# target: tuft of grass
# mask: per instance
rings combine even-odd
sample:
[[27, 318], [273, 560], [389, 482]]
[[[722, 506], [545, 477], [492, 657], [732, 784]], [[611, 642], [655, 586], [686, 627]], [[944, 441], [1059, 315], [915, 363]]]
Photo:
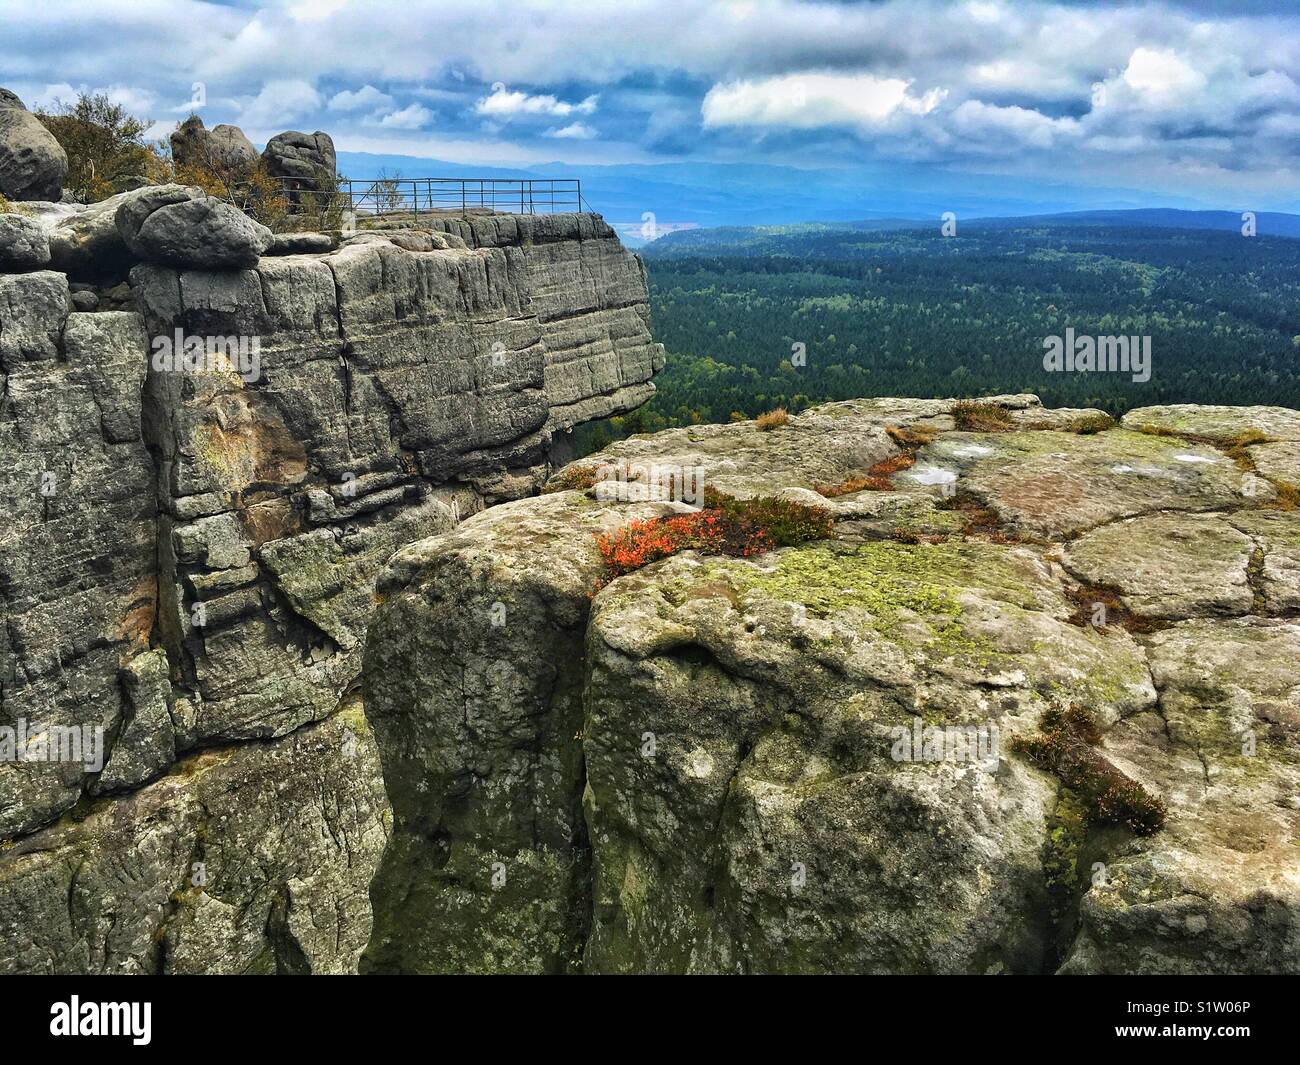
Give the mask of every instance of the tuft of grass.
[[[1116, 626], [1132, 634], [1146, 634], [1168, 628], [1170, 623], [1157, 619], [1144, 617], [1134, 613], [1125, 606], [1117, 589], [1100, 585], [1080, 585], [1065, 588], [1066, 597], [1074, 604], [1075, 609], [1066, 621], [1080, 627], [1093, 627], [1099, 630]], [[1104, 608], [1105, 626], [1097, 627], [1093, 622], [1095, 608], [1100, 605]]]
[[1271, 438], [1259, 430], [1248, 430], [1231, 439], [1222, 442], [1218, 445], [1228, 457], [1234, 461], [1238, 468], [1246, 472], [1255, 473], [1256, 469], [1255, 462], [1248, 449], [1254, 445], [1269, 442]]
[[749, 557], [777, 548], [833, 537], [833, 517], [827, 510], [776, 497], [763, 497], [741, 500], [709, 488], [705, 490], [704, 506], [699, 512], [638, 521], [608, 534], [597, 534], [596, 541], [609, 578], [617, 577], [685, 550], [735, 557]]
[[1290, 483], [1277, 480], [1271, 481], [1276, 491], [1276, 499], [1269, 503], [1267, 509], [1290, 511], [1300, 509], [1300, 489]]
[[761, 415], [756, 420], [757, 427], [762, 431], [771, 431], [786, 425], [789, 420], [788, 412], [783, 408], [778, 408]]
[[887, 426], [885, 431], [901, 448], [914, 450], [931, 443], [936, 438], [937, 432], [923, 430], [912, 427]]
[[1011, 431], [1014, 427], [1009, 413], [1006, 409], [995, 404], [973, 401], [959, 401], [951, 410], [958, 430], [974, 432], [1002, 432]]
[[1065, 431], [1081, 435], [1091, 435], [1109, 430], [1116, 425], [1115, 419], [1104, 413], [1083, 415], [1073, 419], [1066, 425]]
[[1121, 826], [1140, 836], [1151, 836], [1165, 825], [1168, 813], [1164, 802], [1114, 766], [1096, 748], [1102, 737], [1101, 729], [1091, 711], [1073, 704], [1064, 710], [1054, 707], [1044, 712], [1038, 736], [1012, 738], [1011, 750], [1023, 755], [1035, 766], [1056, 776], [1079, 799], [1089, 824]]
[[597, 483], [598, 475], [598, 467], [589, 465], [573, 465], [566, 468], [550, 478], [543, 489], [541, 494], [550, 494], [568, 490], [585, 490], [591, 488]]
[[914, 453], [904, 451], [894, 456], [884, 459], [870, 467], [864, 476], [849, 479], [837, 485], [823, 486], [816, 486], [815, 490], [824, 497], [833, 498], [864, 490], [879, 491], [891, 490], [893, 486], [890, 477], [895, 473], [911, 467], [915, 461]]

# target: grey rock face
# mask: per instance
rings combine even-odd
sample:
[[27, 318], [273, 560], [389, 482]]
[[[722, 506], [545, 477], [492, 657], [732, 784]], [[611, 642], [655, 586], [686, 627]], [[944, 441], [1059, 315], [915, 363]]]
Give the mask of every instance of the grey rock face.
[[168, 136], [174, 163], [179, 166], [206, 166], [208, 162], [208, 147], [209, 135], [201, 117], [197, 115], [190, 115]]
[[227, 170], [235, 170], [254, 164], [259, 157], [256, 148], [239, 127], [228, 124], [219, 124], [210, 131], [208, 148], [211, 158], [218, 167]]
[[49, 230], [52, 268], [78, 279], [108, 280], [115, 281], [124, 280], [135, 260], [117, 227], [116, 216], [119, 206], [142, 194], [144, 190], [136, 190], [115, 195], [77, 210], [53, 215]]
[[333, 250], [335, 246], [334, 240], [329, 234], [303, 232], [301, 233], [286, 233], [274, 235], [271, 245], [266, 250], [265, 254], [270, 255], [318, 254], [323, 254]]
[[[557, 231], [584, 249], [554, 275], [528, 265], [534, 249], [504, 240], [474, 250], [453, 233], [395, 234], [325, 254], [262, 259], [255, 270], [198, 270], [137, 263], [130, 288], [77, 285], [76, 295], [143, 313], [75, 313], [66, 276], [48, 271], [0, 275], [0, 358], [6, 407], [0, 426], [0, 499], [18, 534], [0, 541], [0, 725], [23, 719], [62, 729], [83, 726], [103, 736], [100, 764], [0, 761], [0, 971], [353, 971], [372, 930], [368, 888], [386, 841], [389, 814], [373, 744], [355, 697], [379, 573], [393, 553], [446, 531], [487, 503], [534, 492], [547, 470], [546, 354], [576, 319], [597, 339], [582, 356], [600, 363], [612, 354], [602, 323], [633, 308], [591, 304], [592, 277], [640, 270], [614, 239], [576, 216]], [[557, 794], [568, 803], [546, 834], [554, 843], [549, 882], [570, 901], [536, 898], [543, 925], [530, 935], [535, 966], [557, 968], [581, 947], [569, 930], [586, 866], [565, 850], [582, 828], [572, 744], [557, 735], [546, 760], [564, 779], [539, 781], [538, 815]], [[102, 224], [138, 198], [146, 226], [173, 193], [146, 189], [55, 223], [64, 252], [83, 264], [98, 254], [135, 261], [114, 225], [116, 248]], [[184, 365], [167, 356], [179, 328], [182, 336], [235, 338], [235, 364]], [[25, 914], [41, 912], [40, 927], [13, 931]], [[192, 881], [194, 862], [206, 864], [206, 885]], [[626, 288], [624, 299], [644, 304], [645, 289]], [[523, 773], [526, 752], [508, 755]]]
[[[623, 513], [592, 507], [571, 494], [494, 506], [466, 522], [453, 533], [409, 547], [394, 558], [378, 588], [383, 624], [367, 641], [366, 676], [376, 713], [372, 714], [395, 818], [393, 840], [375, 882], [376, 928], [364, 968], [376, 972], [563, 972], [577, 969], [588, 920], [590, 863], [581, 809], [583, 643], [590, 591], [601, 569], [593, 535], [613, 529], [622, 517], [651, 517], [672, 512], [672, 504], [644, 504]], [[417, 641], [426, 666], [419, 673], [406, 668]]]
[[[558, 971], [578, 967], [569, 945], [581, 941], [584, 972], [1292, 972], [1300, 965], [1300, 888], [1293, 852], [1300, 828], [1295, 662], [1296, 516], [1273, 503], [1280, 488], [1205, 443], [1119, 428], [1084, 437], [1031, 397], [995, 397], [1021, 428], [1001, 433], [956, 432], [951, 400], [872, 400], [823, 405], [768, 433], [750, 424], [693, 427], [621, 442], [553, 478], [552, 489], [599, 468], [701, 467], [704, 483], [740, 497], [774, 494], [827, 507], [837, 538], [737, 560], [684, 552], [604, 584], [594, 535], [677, 508], [640, 482], [558, 492], [492, 509], [395, 556], [383, 576], [362, 679], [395, 812], [394, 834], [374, 886], [379, 909], [364, 967], [380, 971]], [[1078, 795], [1017, 752], [1012, 739], [1035, 734], [1047, 710], [1074, 705], [1089, 709], [1103, 733], [1097, 752], [1169, 808], [1165, 827], [1144, 838], [1081, 816]], [[900, 750], [899, 730], [979, 730], [996, 749], [989, 758]], [[911, 432], [915, 463], [892, 476], [893, 490], [818, 495], [898, 453], [898, 434]], [[1288, 412], [1245, 407], [1235, 417], [1284, 429]], [[1184, 410], [1194, 435], [1223, 412]], [[582, 826], [569, 813], [582, 794]]]
[[217, 125], [211, 131], [207, 130], [199, 116], [192, 114], [170, 136], [173, 159], [179, 165], [196, 166], [221, 172], [238, 170], [257, 161], [258, 152], [239, 127], [226, 124]]
[[[145, 338], [138, 314], [70, 314], [66, 278], [50, 271], [0, 277], [0, 362], [7, 408], [0, 426], [0, 493], [12, 533], [0, 539], [0, 616], [6, 636], [0, 646], [0, 726], [98, 730], [110, 738], [124, 717], [118, 668], [146, 648], [156, 606], [154, 474], [140, 431], [140, 396], [145, 372]], [[27, 832], [74, 804], [97, 768], [80, 761], [0, 762], [0, 839]]]
[[307, 190], [320, 190], [327, 187], [336, 174], [336, 154], [332, 139], [329, 135], [320, 131], [311, 134], [289, 131], [271, 137], [261, 155], [270, 177], [294, 180], [295, 187]]
[[[549, 406], [547, 429], [560, 432], [581, 423], [635, 409], [654, 394], [650, 378], [664, 366], [663, 347], [651, 339], [644, 263], [622, 249], [613, 230], [599, 216], [588, 214], [567, 215], [494, 215], [434, 220], [431, 227], [462, 239], [470, 249], [506, 249], [508, 260], [523, 271], [523, 286], [530, 295], [525, 309], [536, 316], [547, 334], [544, 380]], [[522, 246], [522, 254], [510, 254]]]
[[62, 193], [62, 185], [69, 165], [66, 154], [55, 138], [22, 104], [18, 97], [7, 90], [1, 90], [5, 96], [0, 102], [0, 194], [13, 201], [36, 200], [58, 201]]
[[0, 214], [0, 272], [15, 272], [23, 270], [39, 269], [49, 264], [50, 258], [49, 240], [45, 230], [38, 221], [18, 214]]
[[372, 741], [360, 705], [353, 702], [336, 716], [269, 745], [250, 745], [196, 755], [173, 773], [128, 796], [94, 806], [83, 820], [61, 822], [0, 852], [0, 973], [223, 974], [334, 974], [354, 971], [371, 926], [367, 885], [386, 838], [388, 815]]
[[193, 187], [167, 185], [143, 189], [117, 207], [115, 219], [120, 234], [129, 251], [146, 262], [204, 269], [236, 269], [252, 266], [271, 243], [271, 230], [249, 218], [232, 205], [216, 199]]

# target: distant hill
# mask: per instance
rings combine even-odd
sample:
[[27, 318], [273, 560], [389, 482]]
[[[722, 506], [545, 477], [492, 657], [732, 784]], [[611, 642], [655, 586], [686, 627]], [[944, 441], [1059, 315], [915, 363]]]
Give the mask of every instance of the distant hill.
[[[694, 229], [666, 234], [644, 249], [646, 255], [656, 257], [721, 253], [730, 254], [778, 254], [784, 252], [802, 253], [804, 239], [817, 236], [912, 230], [923, 232], [939, 230], [939, 216], [930, 219], [914, 218], [883, 218], [757, 226], [734, 226]], [[967, 230], [1067, 228], [1092, 227], [1182, 229], [1239, 233], [1243, 224], [1241, 212], [1158, 208], [1142, 208], [1125, 210], [1098, 210], [1035, 215], [958, 219], [958, 235]], [[1257, 212], [1255, 220], [1257, 235], [1300, 238], [1300, 214]]]
[[[989, 227], [1020, 228], [1036, 225], [1061, 226], [1084, 226], [1088, 225], [1152, 227], [1240, 232], [1243, 224], [1242, 212], [1205, 210], [1187, 210], [1168, 208], [1142, 208], [1129, 210], [1094, 210], [1035, 216], [987, 218], [974, 220], [967, 224]], [[1255, 212], [1256, 231], [1259, 236], [1279, 236], [1300, 238], [1300, 215], [1280, 212]]]
[[[607, 165], [576, 165], [559, 162], [513, 166], [456, 163], [437, 159], [340, 151], [339, 170], [350, 178], [373, 178], [382, 171], [407, 177], [579, 178], [586, 202], [619, 229], [627, 244], [641, 245], [641, 227], [651, 218], [660, 229], [826, 223], [840, 225], [869, 224], [888, 227], [902, 220], [928, 226], [949, 210], [964, 219], [1061, 215], [1066, 212], [1106, 213], [1156, 206], [1202, 212], [1209, 204], [1179, 196], [1154, 197], [1143, 191], [976, 174], [946, 173], [904, 163], [843, 168], [813, 168], [741, 163], [650, 163]], [[1267, 207], [1300, 211], [1300, 203], [1272, 202]]]

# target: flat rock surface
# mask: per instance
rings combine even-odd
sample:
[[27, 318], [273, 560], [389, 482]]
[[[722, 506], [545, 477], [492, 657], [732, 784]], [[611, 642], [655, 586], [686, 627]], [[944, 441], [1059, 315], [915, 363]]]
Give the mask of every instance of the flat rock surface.
[[[825, 404], [765, 433], [752, 423], [684, 429], [624, 441], [555, 473], [545, 496], [497, 508], [398, 555], [383, 578], [363, 677], [388, 782], [401, 793], [382, 925], [369, 954], [381, 971], [568, 970], [576, 963], [554, 944], [579, 943], [586, 972], [1293, 972], [1300, 966], [1300, 790], [1300, 678], [1296, 664], [1297, 521], [1284, 486], [1253, 467], [1228, 412], [1177, 408], [1178, 425], [1100, 429], [1093, 412], [1045, 412], [1031, 396], [993, 398], [1007, 432], [963, 431], [968, 414], [951, 401], [879, 400]], [[777, 495], [828, 509], [836, 536], [738, 560], [685, 551], [610, 581], [594, 553], [595, 535], [676, 506], [681, 483], [747, 496]], [[1050, 713], [1084, 709], [1098, 725], [1095, 758], [1165, 805], [1167, 820], [1146, 836], [1090, 813], [1073, 787], [1019, 753]], [[582, 794], [582, 829], [549, 836], [543, 863], [523, 859], [520, 831], [540, 816], [517, 808], [539, 767], [555, 783], [550, 816]], [[549, 751], [560, 735], [581, 747], [564, 761], [502, 762], [502, 751]], [[545, 910], [550, 938], [521, 945], [561, 881], [570, 906]], [[1279, 439], [1291, 412], [1242, 412]], [[884, 483], [861, 489], [861, 477], [888, 458]], [[404, 897], [446, 874], [457, 888]], [[402, 933], [432, 925], [439, 933], [407, 946]], [[673, 482], [684, 466], [703, 479]]]
[[1174, 433], [1225, 441], [1239, 439], [1243, 434], [1254, 433], [1278, 440], [1300, 440], [1300, 413], [1287, 408], [1268, 406], [1249, 406], [1245, 407], [1183, 404], [1136, 408], [1123, 416], [1122, 423], [1125, 428], [1139, 430], [1147, 426]]
[[1137, 613], [1160, 618], [1181, 618], [1219, 614], [1244, 614], [1250, 612], [1254, 598], [1248, 574], [1256, 540], [1233, 527], [1222, 515], [1163, 513], [1117, 521], [1080, 536], [1066, 547], [1065, 565], [1085, 583], [1119, 588], [1124, 606]]

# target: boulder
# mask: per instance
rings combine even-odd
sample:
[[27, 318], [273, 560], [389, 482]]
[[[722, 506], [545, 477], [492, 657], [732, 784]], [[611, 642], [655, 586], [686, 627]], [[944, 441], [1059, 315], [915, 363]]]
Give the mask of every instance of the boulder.
[[55, 138], [34, 115], [30, 114], [15, 95], [7, 90], [0, 90], [3, 94], [0, 98], [0, 194], [11, 200], [59, 200], [62, 194], [62, 184], [69, 168], [66, 154]]
[[257, 161], [259, 156], [255, 147], [239, 127], [227, 124], [221, 124], [214, 127], [209, 134], [209, 151], [212, 162], [220, 168], [231, 170], [251, 165]]
[[[362, 680], [395, 815], [394, 833], [375, 883], [376, 922], [362, 971], [556, 971], [580, 968], [604, 972], [1283, 973], [1300, 965], [1296, 732], [1300, 521], [1266, 482], [1247, 494], [1230, 450], [1228, 410], [1179, 409], [1183, 436], [1117, 427], [1081, 434], [1078, 413], [1044, 411], [1032, 396], [987, 398], [1007, 412], [1013, 431], [958, 432], [953, 401], [880, 399], [824, 404], [767, 433], [750, 423], [684, 428], [622, 441], [555, 474], [542, 495], [473, 515], [448, 534], [400, 551], [380, 579]], [[630, 473], [687, 468], [734, 497], [775, 496], [825, 507], [835, 538], [736, 559], [685, 551], [610, 580], [595, 538], [672, 506]], [[1074, 768], [1041, 755], [1064, 713], [1088, 720], [1090, 756]], [[1236, 421], [1267, 423], [1273, 446], [1289, 444], [1290, 411], [1240, 409]], [[905, 459], [883, 488], [853, 489], [882, 458]]]
[[176, 128], [169, 136], [173, 161], [178, 166], [205, 166], [208, 158], [208, 146], [210, 135], [206, 129], [202, 120], [198, 115], [191, 115]]
[[236, 170], [254, 163], [258, 160], [258, 152], [239, 127], [227, 124], [218, 125], [210, 131], [205, 128], [202, 119], [196, 115], [190, 115], [170, 136], [173, 158], [176, 164], [225, 171]]
[[268, 173], [272, 178], [293, 180], [296, 188], [313, 191], [328, 187], [336, 175], [336, 152], [329, 134], [319, 131], [308, 135], [297, 131], [288, 131], [272, 137], [261, 155]]
[[117, 228], [128, 249], [138, 258], [148, 262], [203, 269], [239, 269], [253, 266], [272, 241], [271, 231], [248, 217], [232, 205], [212, 197], [195, 187], [165, 185], [142, 190], [119, 206], [115, 215]]
[[85, 818], [68, 818], [0, 852], [0, 973], [189, 974], [341, 974], [354, 972], [370, 932], [372, 910], [366, 889], [385, 842], [389, 813], [363, 708], [351, 699], [330, 719], [273, 743], [236, 746], [194, 755], [170, 774], [120, 798], [89, 804]]
[[41, 269], [50, 262], [50, 250], [47, 234], [38, 221], [18, 214], [0, 214], [0, 271], [15, 272], [31, 269]]

